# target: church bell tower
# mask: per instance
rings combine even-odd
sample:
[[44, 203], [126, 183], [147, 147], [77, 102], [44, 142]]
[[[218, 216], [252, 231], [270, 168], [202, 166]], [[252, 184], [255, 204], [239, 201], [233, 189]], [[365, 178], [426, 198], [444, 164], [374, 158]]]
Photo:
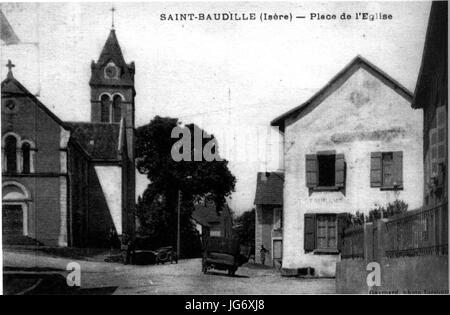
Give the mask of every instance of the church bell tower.
[[125, 61], [114, 29], [111, 29], [110, 33], [97, 62], [92, 61], [91, 66], [91, 78], [89, 83], [91, 88], [91, 118], [92, 122], [120, 123], [121, 118], [125, 118], [128, 126], [134, 126], [134, 99], [136, 94], [134, 84], [135, 66], [133, 61], [128, 65]]
[[91, 121], [97, 123], [120, 123], [123, 118], [126, 131], [128, 154], [131, 160], [134, 161], [134, 138], [135, 116], [135, 96], [136, 94], [134, 85], [135, 67], [134, 62], [127, 64], [124, 59], [116, 34], [114, 24], [108, 37], [97, 62], [92, 61], [91, 66], [91, 77], [89, 83], [91, 90]]
[[[122, 178], [123, 200], [122, 204], [124, 229], [130, 235], [134, 235], [135, 225], [135, 219], [134, 215], [135, 203], [135, 162], [134, 155], [135, 133], [135, 97], [136, 93], [134, 84], [135, 68], [134, 62], [126, 63], [116, 35], [113, 22], [111, 30], [97, 62], [92, 61], [91, 66], [91, 77], [89, 82], [91, 93], [91, 122], [97, 124], [103, 124], [120, 125], [120, 129], [124, 134], [125, 138], [121, 138], [127, 143], [122, 148]], [[113, 10], [113, 19], [114, 17], [114, 7]]]

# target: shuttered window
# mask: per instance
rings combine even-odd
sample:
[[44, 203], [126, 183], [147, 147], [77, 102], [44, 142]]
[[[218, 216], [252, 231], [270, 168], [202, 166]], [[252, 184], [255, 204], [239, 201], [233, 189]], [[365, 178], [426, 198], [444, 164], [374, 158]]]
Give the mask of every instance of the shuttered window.
[[305, 214], [304, 219], [304, 248], [305, 252], [310, 252], [316, 249], [316, 215], [314, 214]]
[[372, 152], [371, 155], [371, 171], [370, 175], [371, 187], [381, 187], [382, 185], [382, 153], [380, 152]]
[[347, 213], [333, 214], [321, 214], [309, 213], [304, 215], [304, 248], [305, 252], [317, 251], [317, 253], [324, 252], [333, 253], [337, 254], [342, 246], [342, 238], [344, 230], [349, 227], [349, 216]]
[[336, 155], [335, 166], [335, 185], [338, 187], [344, 187], [345, 185], [345, 163], [344, 154], [338, 154]]
[[403, 151], [398, 151], [394, 152], [371, 152], [371, 160], [370, 179], [371, 187], [379, 187], [385, 189], [398, 189], [403, 187]]
[[382, 183], [383, 187], [387, 187], [395, 185], [394, 184], [394, 176], [393, 171], [394, 173], [393, 157], [393, 153], [391, 152], [387, 152], [389, 153], [382, 153]]
[[306, 166], [306, 186], [309, 188], [325, 188], [329, 187], [336, 188], [341, 188], [345, 186], [345, 161], [344, 154], [307, 154], [305, 158]]
[[306, 186], [310, 188], [312, 188], [317, 187], [318, 183], [318, 174], [317, 159], [317, 155], [313, 154], [309, 154], [307, 155], [306, 156]]
[[316, 215], [317, 237], [317, 249], [322, 250], [328, 250], [337, 249], [337, 224], [336, 215], [332, 214], [328, 214], [324, 215]]

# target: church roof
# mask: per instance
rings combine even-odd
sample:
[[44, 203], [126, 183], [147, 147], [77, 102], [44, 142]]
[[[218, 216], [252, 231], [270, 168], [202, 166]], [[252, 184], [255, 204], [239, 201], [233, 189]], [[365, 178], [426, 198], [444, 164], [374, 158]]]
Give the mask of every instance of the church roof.
[[1, 91], [2, 97], [13, 97], [20, 96], [29, 98], [40, 108], [49, 116], [56, 122], [64, 128], [67, 129], [67, 127], [63, 121], [58, 117], [49, 109], [33, 94], [27, 89], [16, 79], [14, 77], [10, 70], [6, 79], [1, 82]]
[[119, 143], [120, 127], [120, 123], [102, 123], [80, 122], [65, 122], [66, 125], [72, 130], [74, 138], [89, 155], [93, 160], [116, 161], [120, 159]]
[[26, 96], [33, 96], [23, 85], [12, 76], [8, 76], [5, 80], [3, 80], [1, 84], [1, 88], [2, 94], [12, 94]]
[[[134, 74], [135, 68], [133, 62], [129, 64], [126, 63], [114, 29], [112, 29], [107, 39], [97, 62], [97, 63], [92, 62], [92, 75], [90, 80], [90, 84], [93, 85], [97, 84], [104, 85], [134, 86]], [[121, 72], [119, 80], [110, 81], [104, 78], [102, 70], [107, 63], [112, 62], [118, 67], [120, 68]]]

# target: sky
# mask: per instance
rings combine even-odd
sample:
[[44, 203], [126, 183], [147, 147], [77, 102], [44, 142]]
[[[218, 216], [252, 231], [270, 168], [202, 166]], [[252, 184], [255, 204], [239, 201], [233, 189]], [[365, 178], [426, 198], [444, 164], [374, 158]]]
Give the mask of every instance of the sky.
[[[1, 45], [2, 66], [10, 59], [15, 63], [14, 75], [51, 110], [63, 120], [74, 121], [90, 121], [90, 108], [89, 81], [91, 60], [97, 60], [111, 28], [111, 6], [115, 7], [115, 29], [126, 61], [136, 63], [136, 127], [147, 124], [155, 115], [177, 117], [184, 123], [195, 123], [218, 138], [221, 156], [229, 160], [229, 169], [237, 177], [236, 189], [228, 202], [237, 215], [252, 208], [256, 186], [257, 171], [273, 171], [281, 168], [279, 147], [280, 135], [270, 125], [271, 120], [306, 101], [357, 55], [364, 57], [413, 92], [420, 66], [430, 6], [430, 2], [417, 2], [197, 2], [173, 3], [169, 2], [123, 3], [1, 3], [0, 7], [21, 41], [18, 45]], [[161, 21], [160, 14], [173, 15], [177, 13], [190, 13], [199, 14], [218, 13], [255, 14], [257, 20], [237, 21]], [[357, 12], [392, 15], [392, 20], [354, 20]], [[293, 21], [260, 21], [260, 13], [292, 15]], [[336, 15], [336, 20], [310, 20], [311, 13]], [[145, 176], [137, 176], [137, 193], [141, 194], [148, 183]], [[340, 20], [341, 13], [351, 14], [352, 20]], [[2, 80], [6, 77], [6, 67], [0, 67]]]

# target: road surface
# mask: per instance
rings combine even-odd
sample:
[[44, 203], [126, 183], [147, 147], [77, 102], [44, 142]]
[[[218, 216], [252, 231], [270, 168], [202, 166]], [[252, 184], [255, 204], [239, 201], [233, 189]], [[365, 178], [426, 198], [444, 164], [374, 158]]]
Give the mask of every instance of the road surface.
[[[81, 266], [81, 292], [88, 294], [92, 293], [111, 294], [328, 294], [335, 293], [335, 279], [309, 279], [281, 277], [279, 271], [268, 268], [262, 268], [255, 265], [245, 265], [237, 270], [235, 277], [229, 277], [225, 272], [212, 270], [207, 274], [201, 273], [201, 259], [180, 260], [178, 264], [153, 265], [145, 266], [133, 266], [86, 259], [78, 260], [56, 257], [34, 252], [5, 250], [3, 260], [4, 266], [18, 270], [35, 270], [44, 268], [49, 272], [60, 270], [62, 282], [64, 282], [67, 263], [76, 262]], [[24, 288], [8, 288], [13, 292], [18, 292]], [[11, 281], [11, 286], [17, 285], [18, 281]], [[5, 284], [4, 291], [8, 289]]]

